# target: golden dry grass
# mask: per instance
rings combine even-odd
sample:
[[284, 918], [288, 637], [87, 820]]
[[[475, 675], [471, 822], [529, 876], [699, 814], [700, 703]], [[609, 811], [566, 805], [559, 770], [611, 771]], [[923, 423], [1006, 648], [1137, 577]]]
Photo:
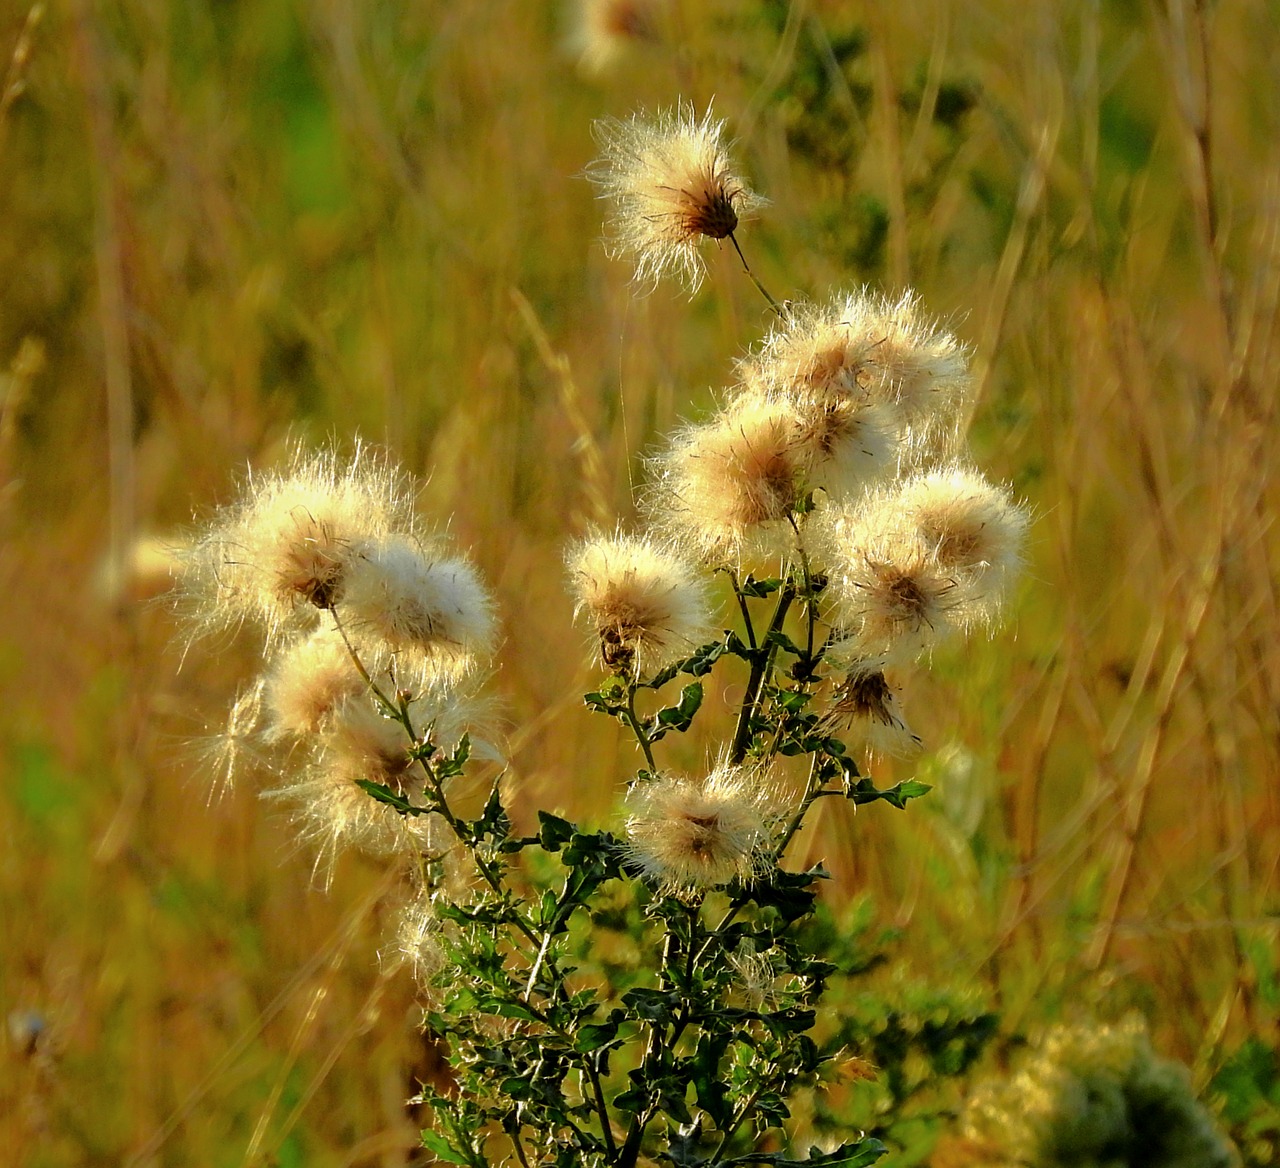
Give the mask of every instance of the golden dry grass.
[[[686, 97], [730, 117], [755, 184], [774, 204], [742, 238], [762, 279], [778, 294], [857, 284], [910, 285], [972, 345], [982, 386], [971, 433], [980, 465], [1030, 501], [1036, 513], [1028, 578], [997, 638], [938, 655], [909, 698], [931, 748], [917, 769], [940, 789], [908, 812], [830, 810], [805, 850], [829, 861], [840, 897], [871, 893], [885, 919], [905, 927], [900, 960], [953, 983], [984, 985], [1015, 1028], [1087, 1007], [1109, 1017], [1136, 1003], [1151, 1016], [1158, 1044], [1207, 1075], [1248, 1033], [1276, 1039], [1277, 858], [1280, 854], [1280, 629], [1275, 522], [1280, 326], [1280, 32], [1264, 0], [1192, 3], [673, 3], [661, 39], [596, 78], [574, 70], [560, 8], [518, 0], [390, 5], [69, 0], [32, 19], [25, 2], [0, 10], [0, 491], [4, 607], [0, 635], [0, 1002], [14, 1020], [0, 1063], [0, 1144], [17, 1164], [402, 1165], [415, 1130], [402, 1102], [423, 1057], [406, 978], [378, 972], [385, 874], [352, 858], [325, 895], [249, 784], [210, 804], [191, 743], [217, 720], [251, 661], [246, 644], [180, 646], [168, 614], [110, 586], [139, 535], [174, 532], [227, 496], [246, 463], [268, 464], [293, 440], [377, 441], [426, 480], [421, 503], [474, 552], [504, 604], [503, 670], [518, 804], [602, 816], [634, 757], [579, 701], [590, 677], [562, 583], [566, 539], [629, 512], [642, 452], [675, 422], [706, 407], [731, 362], [769, 323], [753, 290], [725, 253], [693, 303], [666, 288], [638, 301], [598, 246], [600, 209], [579, 172], [592, 158], [591, 119]], [[930, 116], [967, 91], [977, 102], [950, 126]], [[29, 1011], [47, 1027], [31, 1051], [19, 1025]], [[853, 29], [866, 39], [841, 73], [837, 59]]]

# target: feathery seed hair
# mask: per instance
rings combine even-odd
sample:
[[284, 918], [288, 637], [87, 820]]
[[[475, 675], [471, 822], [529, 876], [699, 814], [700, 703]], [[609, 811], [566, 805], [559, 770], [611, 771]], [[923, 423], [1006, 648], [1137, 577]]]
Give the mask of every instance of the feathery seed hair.
[[704, 239], [720, 240], [731, 236], [741, 220], [764, 203], [735, 171], [723, 142], [724, 122], [713, 120], [710, 107], [699, 122], [691, 106], [681, 103], [673, 110], [662, 111], [652, 118], [634, 115], [628, 120], [605, 119], [595, 123], [595, 133], [603, 154], [589, 169], [588, 176], [613, 207], [608, 222], [608, 253], [634, 262], [636, 283], [652, 287], [668, 273], [681, 278], [692, 294], [705, 277], [705, 261], [698, 247]]
[[402, 476], [360, 446], [345, 464], [331, 450], [311, 455], [296, 451], [286, 469], [249, 479], [237, 500], [222, 509], [203, 535], [184, 554], [186, 565], [181, 581], [198, 623], [207, 628], [235, 627], [247, 620], [261, 624], [271, 642], [290, 630], [315, 626], [322, 610], [330, 609], [341, 599], [349, 567], [365, 545], [398, 530], [414, 530], [412, 504]]
[[915, 446], [952, 426], [970, 391], [966, 352], [958, 340], [922, 314], [916, 294], [909, 292], [894, 300], [862, 290], [843, 294], [824, 305], [806, 303], [790, 304], [787, 318], [766, 337], [759, 351], [740, 362], [738, 372], [742, 385], [802, 398], [849, 400], [885, 407], [901, 439]]
[[912, 523], [940, 566], [953, 572], [969, 574], [982, 580], [981, 615], [988, 620], [994, 616], [1005, 593], [1020, 569], [1028, 522], [1027, 511], [1013, 503], [1007, 490], [991, 484], [976, 472], [956, 464], [907, 479], [897, 492], [897, 504], [904, 519]]
[[[885, 676], [883, 662], [876, 660], [849, 665], [843, 679], [834, 686], [830, 705], [821, 717], [821, 725], [828, 731], [848, 730], [859, 734], [873, 753], [907, 757], [918, 753], [922, 741], [911, 730], [902, 711], [899, 695]], [[837, 663], [841, 655], [841, 645], [837, 643], [828, 655], [828, 662]]]
[[833, 621], [849, 658], [898, 662], [918, 657], [952, 630], [966, 627], [982, 613], [975, 582], [940, 565], [930, 548], [913, 528], [903, 526], [895, 495], [887, 491], [855, 506], [833, 506], [818, 512], [816, 526], [822, 546], [822, 560], [828, 572]]
[[634, 784], [626, 799], [627, 852], [647, 878], [672, 893], [691, 895], [731, 881], [735, 876], [748, 881], [756, 870], [780, 816], [772, 784], [758, 769], [721, 763], [701, 782], [683, 777], [661, 776]]
[[585, 615], [599, 639], [600, 652], [606, 667], [639, 676], [658, 672], [716, 637], [708, 580], [682, 556], [646, 537], [620, 534], [596, 536], [576, 544], [567, 555], [571, 588], [577, 600], [576, 614]]
[[342, 639], [332, 629], [322, 629], [291, 643], [275, 656], [267, 669], [265, 696], [267, 732], [271, 738], [303, 737], [320, 731], [336, 708], [349, 699], [362, 697], [366, 691], [366, 683], [359, 674]]
[[654, 478], [645, 505], [653, 523], [696, 558], [715, 565], [734, 564], [758, 557], [787, 555], [795, 542], [789, 519], [801, 496], [806, 470], [806, 450], [800, 445], [794, 409], [788, 402], [754, 394], [733, 403], [709, 422], [689, 426], [675, 436], [669, 450], [653, 459]]
[[354, 644], [428, 664], [445, 678], [460, 677], [488, 664], [495, 647], [496, 629], [492, 600], [474, 567], [465, 560], [431, 553], [416, 539], [399, 533], [366, 542], [346, 570], [340, 616]]

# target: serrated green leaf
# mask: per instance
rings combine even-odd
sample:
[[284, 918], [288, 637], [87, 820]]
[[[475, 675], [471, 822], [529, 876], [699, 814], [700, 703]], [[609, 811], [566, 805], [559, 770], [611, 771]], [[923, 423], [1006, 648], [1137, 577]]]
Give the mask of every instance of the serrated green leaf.
[[439, 1159], [447, 1163], [466, 1166], [470, 1164], [470, 1160], [462, 1153], [453, 1148], [446, 1138], [439, 1133], [429, 1130], [423, 1130], [420, 1135], [422, 1146], [431, 1152]]

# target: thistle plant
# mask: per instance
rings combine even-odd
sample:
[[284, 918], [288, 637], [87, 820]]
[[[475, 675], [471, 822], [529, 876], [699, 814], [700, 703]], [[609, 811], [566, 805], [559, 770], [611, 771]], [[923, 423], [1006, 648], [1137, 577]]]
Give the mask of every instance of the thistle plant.
[[970, 1098], [962, 1120], [963, 1137], [952, 1147], [949, 1163], [998, 1166], [1026, 1165], [1032, 1168], [1129, 1168], [1233, 1168], [1240, 1163], [1234, 1148], [1218, 1129], [1209, 1113], [1196, 1099], [1186, 1067], [1155, 1054], [1142, 1021], [1131, 1017], [1118, 1025], [1060, 1026], [1048, 1032], [1012, 1075], [981, 1083]]
[[[475, 569], [415, 516], [405, 478], [362, 448], [350, 459], [299, 454], [283, 472], [254, 480], [190, 547], [186, 576], [193, 614], [204, 628], [253, 623], [263, 632], [264, 670], [237, 702], [226, 737], [228, 775], [246, 753], [282, 774], [270, 796], [290, 807], [326, 874], [339, 849], [352, 845], [400, 864], [408, 903], [396, 947], [413, 961], [423, 985], [427, 1028], [448, 1053], [449, 1080], [422, 1085], [432, 1118], [422, 1142], [440, 1161], [467, 1166], [832, 1165], [873, 1164], [885, 1145], [860, 1133], [822, 1149], [796, 1147], [787, 1129], [792, 1094], [835, 1077], [841, 1051], [815, 1037], [815, 1017], [834, 967], [808, 941], [822, 867], [795, 869], [788, 851], [814, 805], [825, 797], [902, 808], [929, 788], [910, 779], [882, 789], [863, 769], [866, 752], [916, 750], [896, 673], [943, 640], [992, 623], [1016, 573], [1027, 518], [1004, 489], [986, 482], [961, 455], [960, 426], [970, 390], [963, 345], [925, 316], [915, 297], [841, 291], [825, 303], [776, 302], [752, 275], [777, 317], [772, 332], [742, 361], [717, 413], [684, 426], [652, 460], [639, 529], [594, 533], [566, 550], [567, 580], [602, 673], [585, 705], [622, 725], [636, 745], [636, 767], [611, 825], [587, 825], [541, 811], [531, 835], [512, 825], [484, 691], [496, 640], [494, 606]], [[672, 273], [694, 290], [704, 277], [702, 249], [735, 237], [747, 214], [761, 206], [729, 159], [722, 124], [681, 107], [673, 113], [600, 127], [605, 155], [591, 173], [612, 205], [612, 243], [645, 284]], [[737, 684], [743, 697], [698, 774], [672, 766], [663, 752], [699, 718], [709, 679]], [[622, 928], [635, 955], [609, 972], [585, 958], [597, 933]], [[481, 763], [492, 780], [479, 813], [465, 813], [467, 780]]]

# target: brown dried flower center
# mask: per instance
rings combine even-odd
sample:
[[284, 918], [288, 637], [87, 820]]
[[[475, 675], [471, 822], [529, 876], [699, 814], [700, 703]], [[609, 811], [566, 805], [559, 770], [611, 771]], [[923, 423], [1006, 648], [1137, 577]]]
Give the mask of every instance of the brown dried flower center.
[[713, 175], [706, 178], [701, 189], [696, 191], [682, 191], [683, 214], [681, 226], [683, 232], [689, 236], [700, 235], [715, 239], [723, 239], [732, 234], [738, 226], [739, 220], [734, 204], [735, 192], [726, 188], [718, 177]]
[[833, 713], [869, 719], [888, 726], [896, 726], [896, 720], [891, 712], [892, 692], [883, 673], [878, 671], [851, 675], [839, 687]]

